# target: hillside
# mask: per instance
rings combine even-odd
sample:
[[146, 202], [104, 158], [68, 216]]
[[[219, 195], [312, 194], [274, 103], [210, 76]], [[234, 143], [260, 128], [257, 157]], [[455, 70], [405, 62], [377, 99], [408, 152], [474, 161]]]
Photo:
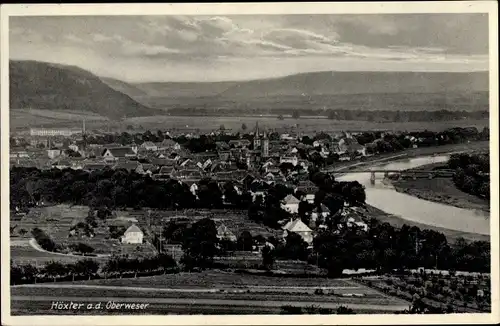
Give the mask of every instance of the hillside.
[[136, 97], [147, 96], [147, 93], [136, 86], [130, 83], [115, 79], [106, 77], [101, 77], [100, 79], [106, 84], [110, 87], [117, 91], [127, 95], [133, 98]]
[[390, 94], [401, 93], [412, 94], [435, 93], [461, 93], [484, 92], [489, 90], [487, 72], [458, 73], [446, 72], [315, 72], [294, 75], [278, 78], [236, 82], [192, 83], [148, 83], [136, 84], [136, 86], [152, 97], [207, 97], [216, 96], [220, 98], [237, 99], [246, 99], [297, 96], [367, 94]]
[[10, 106], [12, 110], [30, 108], [40, 110], [55, 110], [79, 112], [93, 112], [114, 119], [119, 119], [125, 116], [129, 117], [159, 114], [161, 111], [155, 110], [138, 103], [129, 96], [117, 91], [106, 84], [98, 77], [87, 71], [76, 67], [33, 61], [10, 61]]
[[149, 96], [156, 97], [181, 98], [188, 97], [198, 98], [215, 96], [224, 92], [239, 84], [239, 82], [230, 81], [226, 82], [155, 82], [134, 84], [134, 86], [138, 88]]

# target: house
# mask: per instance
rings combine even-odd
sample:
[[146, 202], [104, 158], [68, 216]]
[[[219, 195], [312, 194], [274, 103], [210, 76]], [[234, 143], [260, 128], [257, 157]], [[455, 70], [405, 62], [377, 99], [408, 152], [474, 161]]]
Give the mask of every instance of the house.
[[47, 152], [47, 154], [50, 159], [54, 159], [58, 157], [62, 154], [62, 151], [59, 149], [48, 149]]
[[150, 141], [146, 141], [140, 145], [140, 148], [145, 149], [147, 151], [156, 151], [158, 150], [158, 146], [154, 143]]
[[164, 139], [160, 144], [158, 147], [158, 150], [163, 151], [176, 151], [181, 149], [181, 145], [171, 139]]
[[195, 197], [197, 194], [197, 192], [199, 188], [197, 184], [195, 183], [193, 183], [190, 187], [190, 191]]
[[114, 169], [112, 170], [124, 169], [128, 171], [136, 171], [141, 165], [142, 164], [136, 161], [126, 161], [124, 162], [119, 162], [115, 164], [112, 168]]
[[300, 218], [294, 220], [290, 220], [283, 228], [284, 231], [283, 236], [286, 240], [287, 235], [291, 232], [295, 233], [301, 236], [304, 241], [310, 245], [313, 241], [313, 236], [312, 231], [305, 223], [304, 224]]
[[248, 139], [240, 139], [236, 140], [230, 140], [229, 142], [229, 146], [231, 147], [238, 148], [245, 147], [249, 147], [251, 143]]
[[339, 161], [350, 161], [351, 159], [351, 155], [349, 153], [345, 152], [339, 155]]
[[67, 147], [70, 149], [74, 151], [74, 152], [78, 152], [79, 150], [79, 149], [78, 145], [74, 144], [71, 144]]
[[217, 151], [226, 151], [230, 149], [230, 147], [228, 143], [224, 141], [217, 141], [216, 143], [216, 147]]
[[228, 229], [225, 225], [221, 223], [217, 228], [217, 238], [220, 240], [226, 240], [234, 242], [238, 239], [237, 238], [232, 231]]
[[94, 163], [87, 163], [83, 165], [82, 169], [88, 172], [100, 170], [105, 168], [109, 166], [108, 164], [96, 162]]
[[311, 218], [314, 222], [315, 221], [319, 218], [326, 218], [331, 213], [329, 209], [323, 204], [322, 204], [318, 207], [314, 208], [311, 214]]
[[357, 152], [361, 153], [365, 151], [365, 147], [358, 143], [356, 139], [352, 138], [343, 138], [339, 140], [338, 146], [340, 149], [340, 151], [336, 153], [339, 154], [346, 152], [353, 153], [357, 153]]
[[120, 158], [125, 158], [136, 157], [137, 154], [135, 153], [131, 147], [122, 146], [120, 147], [109, 147], [104, 149], [101, 155], [105, 160], [116, 160]]
[[143, 233], [135, 224], [132, 224], [124, 233], [124, 234], [121, 239], [121, 242], [127, 244], [142, 244], [143, 242], [143, 238], [144, 234]]
[[298, 208], [300, 201], [294, 196], [290, 194], [283, 199], [281, 204], [281, 208], [288, 212], [292, 214], [294, 214], [298, 213]]
[[58, 161], [53, 163], [52, 165], [54, 168], [61, 169], [71, 168], [74, 165], [68, 160], [60, 160]]
[[298, 163], [298, 157], [296, 156], [281, 156], [279, 162], [281, 164], [286, 163], [290, 163], [294, 166], [296, 166]]

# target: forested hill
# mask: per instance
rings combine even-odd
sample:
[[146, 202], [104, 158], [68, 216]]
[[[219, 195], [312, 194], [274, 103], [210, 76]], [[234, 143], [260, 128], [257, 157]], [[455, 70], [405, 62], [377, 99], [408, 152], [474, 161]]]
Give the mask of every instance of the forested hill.
[[210, 83], [206, 82], [177, 83], [173, 82], [142, 83], [134, 85], [152, 96], [184, 97], [189, 95], [194, 96], [213, 96], [229, 98], [239, 98], [246, 99], [268, 97], [277, 97], [323, 95], [374, 94], [389, 94], [402, 93], [411, 94], [434, 93], [464, 93], [485, 92], [489, 91], [488, 72], [397, 72], [365, 71], [329, 72], [315, 72], [298, 74], [285, 77], [247, 81], [219, 82]]
[[10, 61], [9, 69], [10, 75], [10, 106], [12, 110], [29, 108], [43, 110], [57, 110], [85, 112], [93, 112], [110, 118], [117, 119], [124, 117], [143, 116], [158, 114], [162, 112], [147, 107], [135, 101], [129, 96], [110, 87], [98, 77], [87, 71], [77, 67], [33, 61]]

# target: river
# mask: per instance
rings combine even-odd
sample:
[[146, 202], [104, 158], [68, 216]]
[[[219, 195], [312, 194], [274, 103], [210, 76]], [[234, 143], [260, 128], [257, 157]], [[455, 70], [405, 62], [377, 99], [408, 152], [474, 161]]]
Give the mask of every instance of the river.
[[[373, 186], [370, 181], [370, 173], [348, 173], [336, 178], [340, 181], [357, 181], [364, 185], [366, 189], [366, 203], [383, 211], [389, 214], [395, 215], [405, 220], [458, 231], [486, 235], [490, 235], [490, 221], [488, 212], [477, 210], [464, 209], [444, 204], [428, 201], [403, 193], [397, 192], [392, 186], [382, 183], [382, 175], [377, 175], [377, 180]], [[393, 169], [403, 170], [415, 168], [424, 165], [435, 163], [445, 162], [449, 159], [449, 155], [438, 155], [436, 156], [427, 156], [396, 161], [394, 162], [377, 164], [370, 166], [370, 168]]]

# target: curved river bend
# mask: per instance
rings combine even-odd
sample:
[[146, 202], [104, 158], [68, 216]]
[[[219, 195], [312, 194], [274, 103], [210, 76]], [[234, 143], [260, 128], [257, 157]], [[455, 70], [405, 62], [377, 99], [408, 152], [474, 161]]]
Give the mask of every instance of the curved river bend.
[[[489, 213], [484, 211], [478, 210], [463, 209], [448, 205], [424, 200], [404, 193], [397, 192], [392, 186], [383, 184], [381, 180], [377, 179], [374, 186], [370, 182], [370, 173], [347, 173], [336, 178], [340, 181], [357, 181], [364, 185], [366, 189], [366, 203], [383, 211], [389, 214], [395, 215], [406, 220], [443, 228], [471, 233], [486, 235], [490, 234], [490, 226]], [[440, 155], [438, 156], [427, 156], [374, 165], [369, 167], [406, 170], [433, 163], [446, 162], [450, 155]]]

